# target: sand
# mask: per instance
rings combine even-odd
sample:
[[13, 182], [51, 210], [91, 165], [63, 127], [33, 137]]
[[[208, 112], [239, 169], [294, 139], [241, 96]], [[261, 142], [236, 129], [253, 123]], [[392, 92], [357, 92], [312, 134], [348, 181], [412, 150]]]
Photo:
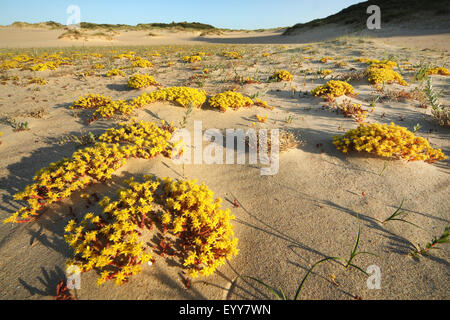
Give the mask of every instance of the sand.
[[[364, 65], [354, 62], [355, 57], [381, 58], [394, 54], [402, 61], [408, 60], [414, 65], [425, 59], [448, 67], [449, 58], [448, 45], [449, 34], [379, 39], [351, 38], [306, 44], [299, 38], [280, 37], [277, 33], [245, 33], [203, 37], [193, 34], [166, 34], [145, 38], [138, 32], [121, 33], [113, 42], [95, 41], [85, 43], [56, 39], [60, 31], [1, 28], [1, 48], [153, 45], [142, 52], [170, 51], [160, 57], [148, 57], [156, 67], [147, 70], [164, 86], [185, 85], [197, 87], [198, 83], [187, 80], [198, 71], [180, 62], [178, 55], [200, 50], [215, 53], [199, 64], [197, 68], [218, 66], [204, 82], [204, 89], [211, 94], [220, 92], [234, 85], [235, 68], [240, 75], [257, 75], [266, 79], [274, 70], [287, 69], [295, 75], [292, 83], [262, 83], [241, 86], [237, 91], [250, 95], [259, 92], [261, 98], [274, 107], [273, 111], [256, 107], [223, 113], [210, 109], [193, 111], [186, 127], [192, 131], [194, 119], [203, 121], [203, 128], [249, 128], [258, 115], [268, 115], [268, 123], [256, 125], [265, 128], [281, 128], [294, 133], [304, 144], [280, 155], [280, 170], [275, 176], [261, 176], [258, 165], [185, 165], [184, 176], [205, 182], [233, 213], [236, 236], [240, 239], [239, 254], [212, 276], [194, 280], [190, 289], [185, 286], [180, 265], [158, 257], [154, 266], [145, 266], [143, 272], [121, 287], [109, 283], [97, 288], [95, 271], [82, 275], [81, 289], [72, 291], [78, 299], [274, 299], [270, 292], [244, 276], [256, 277], [292, 296], [301, 280], [313, 263], [327, 256], [348, 257], [355, 243], [359, 217], [361, 224], [360, 250], [377, 254], [358, 256], [355, 261], [364, 271], [371, 265], [378, 265], [381, 271], [381, 290], [372, 290], [367, 287], [367, 275], [331, 262], [317, 267], [306, 283], [301, 295], [301, 299], [354, 299], [357, 295], [363, 299], [449, 299], [449, 246], [445, 245], [428, 256], [414, 259], [408, 254], [418, 242], [423, 245], [440, 234], [449, 223], [449, 159], [432, 164], [381, 159], [364, 154], [343, 155], [333, 146], [331, 137], [356, 126], [357, 122], [324, 108], [322, 99], [302, 95], [327, 81], [313, 75], [303, 76], [300, 70], [330, 68], [335, 76], [347, 72], [350, 68], [363, 69]], [[101, 120], [88, 126], [84, 120], [89, 112], [81, 112], [77, 118], [68, 107], [72, 101], [86, 93], [100, 93], [118, 99], [132, 98], [143, 92], [126, 88], [126, 78], [106, 78], [102, 69], [96, 75], [84, 78], [73, 75], [90, 68], [90, 61], [74, 66], [64, 66], [55, 71], [36, 73], [49, 81], [46, 86], [24, 85], [27, 76], [35, 76], [31, 71], [9, 71], [7, 75], [19, 75], [19, 86], [10, 81], [0, 87], [0, 115], [29, 123], [30, 131], [16, 132], [5, 122], [0, 122], [0, 142], [0, 219], [8, 218], [20, 205], [11, 197], [30, 183], [37, 170], [74, 152], [75, 143], [59, 144], [62, 136], [92, 131], [99, 134], [120, 120]], [[63, 228], [70, 218], [69, 205], [80, 215], [87, 212], [84, 203], [74, 197], [50, 208], [38, 221], [25, 224], [0, 226], [0, 299], [53, 299], [58, 281], [64, 279], [65, 260], [72, 255], [63, 237]], [[429, 109], [419, 108], [419, 101], [386, 99], [377, 103], [374, 112], [369, 114], [368, 121], [384, 123], [395, 122], [410, 129], [420, 123], [419, 135], [429, 139], [430, 143], [450, 155], [450, 131], [431, 120]], [[160, 177], [182, 178], [184, 168], [161, 156], [151, 160], [132, 160], [117, 172], [112, 183], [106, 186], [94, 186], [88, 191], [111, 194], [131, 176], [138, 178], [150, 173]], [[155, 103], [137, 111], [134, 117], [149, 121], [163, 119], [180, 123], [186, 110], [169, 103]], [[363, 79], [352, 84], [360, 96], [351, 99], [367, 108], [375, 90]], [[400, 222], [378, 223], [394, 212], [403, 200], [408, 219], [424, 229]], [[442, 90], [441, 104], [449, 104], [449, 76], [432, 76], [436, 90]], [[216, 53], [229, 48], [245, 51], [243, 60], [227, 60]], [[346, 61], [348, 66], [337, 68], [332, 61], [324, 65], [317, 60], [324, 56], [336, 56], [338, 61]], [[26, 113], [42, 107], [45, 111], [43, 118], [32, 118]], [[300, 67], [293, 62], [300, 56], [313, 56]], [[387, 89], [399, 91], [404, 88], [392, 83]], [[305, 46], [313, 47], [314, 53], [302, 53]], [[187, 45], [175, 49], [157, 45]], [[405, 70], [408, 82], [415, 72]], [[263, 52], [273, 53], [269, 58], [261, 58]], [[173, 67], [167, 67], [168, 60], [177, 62]], [[239, 209], [232, 206], [235, 199], [240, 203]], [[420, 86], [416, 81], [407, 90]], [[291, 86], [297, 90], [293, 97]]]

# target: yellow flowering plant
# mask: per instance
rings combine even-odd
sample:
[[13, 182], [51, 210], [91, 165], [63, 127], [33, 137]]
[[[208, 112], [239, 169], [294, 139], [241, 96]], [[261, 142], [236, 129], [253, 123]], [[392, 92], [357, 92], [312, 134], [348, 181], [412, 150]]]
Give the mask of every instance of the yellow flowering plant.
[[92, 69], [97, 70], [101, 70], [106, 68], [104, 64], [100, 64], [100, 63], [98, 64], [94, 64], [92, 67]]
[[66, 262], [67, 266], [77, 266], [81, 272], [87, 272], [95, 269], [100, 275], [97, 281], [98, 286], [109, 280], [114, 280], [117, 285], [123, 285], [132, 275], [139, 274], [142, 270], [142, 264], [152, 260], [152, 255], [144, 252], [144, 243], [139, 240], [139, 231], [147, 221], [148, 215], [153, 208], [153, 194], [159, 184], [148, 181], [138, 186], [130, 182], [131, 189], [122, 189], [118, 191], [119, 200], [112, 203], [108, 197], [100, 201], [104, 213], [95, 217], [93, 213], [87, 213], [79, 224], [72, 219], [65, 228], [65, 241], [74, 249], [74, 257]]
[[223, 56], [224, 56], [230, 59], [242, 59], [243, 57], [241, 53], [236, 51], [225, 51], [224, 53], [223, 51]]
[[285, 70], [281, 70], [276, 72], [270, 77], [270, 79], [275, 80], [279, 82], [284, 81], [292, 81], [293, 79], [293, 75], [289, 72]]
[[216, 269], [238, 253], [237, 245], [238, 239], [234, 238], [233, 225], [229, 222], [236, 218], [230, 214], [230, 209], [221, 210], [221, 199], [213, 200], [213, 193], [205, 184], [199, 185], [194, 181], [174, 181], [169, 178], [158, 180], [162, 183], [164, 192], [163, 196], [165, 212], [161, 215], [161, 221], [168, 230], [181, 239], [181, 253], [183, 257], [183, 265], [188, 268], [188, 273], [193, 279], [200, 275], [207, 276], [213, 274]]
[[356, 94], [354, 90], [353, 86], [344, 81], [334, 80], [330, 80], [324, 85], [318, 87], [311, 91], [312, 96], [321, 96], [328, 99], [333, 99], [337, 97], [345, 95], [350, 96], [355, 96]]
[[256, 117], [258, 121], [258, 122], [262, 123], [266, 123], [268, 118], [267, 114], [266, 116], [262, 116], [256, 115]]
[[244, 96], [240, 93], [232, 91], [225, 91], [227, 92], [217, 94], [209, 99], [209, 105], [214, 108], [219, 108], [223, 112], [224, 112], [231, 108], [236, 110], [243, 107], [249, 107], [253, 105], [253, 101], [249, 98]]
[[391, 125], [374, 123], [372, 124], [362, 123], [358, 128], [348, 131], [343, 135], [333, 137], [333, 143], [338, 149], [344, 153], [354, 150], [359, 152], [363, 151], [375, 154], [382, 157], [394, 157], [404, 159], [408, 161], [424, 161], [428, 163], [432, 163], [439, 160], [443, 160], [447, 158], [440, 149], [433, 149], [425, 138], [416, 136], [410, 131], [403, 127], [391, 123]]
[[43, 63], [40, 63], [33, 66], [31, 68], [32, 71], [36, 71], [41, 72], [47, 70], [55, 70], [59, 67], [59, 63], [57, 62], [47, 62]]
[[175, 102], [185, 108], [192, 104], [194, 107], [201, 108], [207, 98], [206, 91], [188, 87], [170, 87], [168, 88], [160, 89], [156, 91], [145, 93], [129, 102], [136, 107], [141, 107], [148, 104], [158, 101], [168, 101]]
[[193, 55], [195, 56], [184, 56], [182, 59], [182, 61], [189, 63], [193, 63], [202, 61], [202, 57], [197, 55]]
[[111, 103], [113, 101], [111, 97], [106, 97], [102, 95], [96, 94], [87, 94], [86, 96], [82, 97], [72, 103], [74, 104], [69, 107], [71, 109], [96, 109]]
[[[74, 250], [75, 257], [67, 261], [68, 266], [77, 265], [83, 273], [95, 269], [100, 275], [97, 281], [98, 286], [109, 280], [115, 280], [116, 285], [121, 285], [133, 275], [141, 272], [141, 265], [148, 261], [154, 262], [152, 255], [144, 252], [143, 243], [139, 237], [145, 227], [152, 230], [154, 224], [163, 224], [163, 238], [160, 243], [161, 257], [166, 254], [180, 258], [189, 275], [193, 278], [210, 275], [227, 260], [238, 254], [238, 239], [234, 237], [233, 226], [230, 222], [234, 219], [229, 210], [221, 210], [221, 199], [213, 200], [213, 193], [205, 184], [199, 185], [194, 181], [174, 181], [169, 178], [155, 179], [151, 176], [145, 176], [145, 182], [139, 183], [132, 178], [126, 182], [130, 188], [117, 191], [118, 200], [113, 202], [106, 196], [100, 203], [104, 211], [99, 217], [91, 213], [86, 214], [82, 222], [78, 224], [72, 219], [65, 228], [65, 239]], [[154, 203], [163, 210], [155, 210]], [[169, 247], [173, 254], [168, 253]], [[167, 233], [173, 235], [168, 238]]]
[[131, 76], [127, 83], [128, 87], [135, 89], [148, 88], [146, 87], [153, 86], [159, 86], [159, 85], [153, 77], [148, 74], [136, 74], [132, 76]]
[[113, 69], [109, 70], [106, 74], [107, 77], [111, 77], [118, 76], [125, 77], [125, 73], [122, 71], [118, 69]]
[[34, 78], [30, 79], [28, 83], [31, 84], [36, 84], [41, 85], [43, 86], [47, 84], [47, 81], [45, 79], [38, 77], [36, 78]]
[[[5, 223], [21, 223], [30, 221], [42, 214], [43, 210], [52, 204], [69, 197], [75, 192], [80, 191], [92, 184], [98, 182], [104, 182], [111, 179], [114, 172], [125, 164], [128, 158], [132, 157], [149, 159], [161, 154], [170, 158], [177, 145], [169, 142], [176, 128], [171, 124], [163, 122], [161, 128], [153, 123], [138, 122], [134, 121], [130, 124], [121, 124], [121, 128], [108, 130], [93, 147], [89, 147], [76, 151], [71, 158], [65, 158], [38, 171], [33, 179], [34, 183], [25, 187], [25, 190], [16, 194], [13, 199], [27, 201], [27, 206], [22, 207], [10, 217], [4, 220]], [[177, 152], [183, 151], [176, 148]]]
[[428, 69], [426, 74], [429, 75], [437, 75], [435, 74], [443, 75], [447, 76], [450, 75], [450, 71], [446, 68], [442, 67], [436, 67]]
[[153, 67], [153, 64], [149, 61], [145, 59], [141, 58], [140, 58], [132, 63], [132, 67], [145, 68], [149, 68]]
[[391, 65], [383, 63], [374, 63], [367, 68], [366, 73], [368, 76], [368, 81], [373, 84], [390, 83], [396, 82], [401, 85], [407, 86], [408, 84], [403, 78], [400, 74], [393, 70], [393, 68]]
[[327, 57], [322, 57], [320, 60], [321, 63], [327, 63], [329, 61], [335, 60], [334, 59], [333, 57], [325, 56]]

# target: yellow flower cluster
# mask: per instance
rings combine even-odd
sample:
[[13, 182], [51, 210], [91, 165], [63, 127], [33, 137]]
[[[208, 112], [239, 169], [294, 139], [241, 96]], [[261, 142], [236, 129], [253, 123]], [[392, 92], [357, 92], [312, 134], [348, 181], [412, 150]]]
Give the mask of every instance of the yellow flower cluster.
[[17, 55], [12, 58], [13, 60], [21, 63], [28, 62], [34, 59], [33, 58], [33, 57], [28, 56], [28, 54], [24, 53], [26, 54]]
[[356, 60], [362, 63], [369, 64], [369, 65], [376, 64], [384, 64], [390, 66], [391, 68], [399, 66], [397, 64], [397, 62], [389, 60], [367, 59], [369, 58], [358, 58]]
[[97, 70], [101, 70], [106, 68], [104, 64], [94, 64], [92, 67], [92, 69]]
[[96, 109], [100, 107], [105, 106], [109, 104], [113, 101], [110, 97], [106, 97], [102, 95], [96, 94], [97, 95], [92, 94], [88, 94], [84, 97], [80, 97], [78, 100], [74, 101], [73, 105], [69, 107], [71, 108], [69, 109]]
[[391, 83], [396, 82], [401, 85], [407, 86], [408, 84], [403, 78], [400, 74], [393, 70], [393, 67], [388, 64], [381, 63], [377, 64], [372, 64], [367, 68], [366, 72], [368, 76], [368, 81], [374, 84], [387, 83]]
[[[0, 137], [3, 135], [3, 134], [4, 133], [0, 132]], [[0, 142], [0, 146], [2, 144], [1, 140]]]
[[16, 194], [14, 199], [26, 201], [28, 205], [20, 209], [3, 222], [9, 223], [27, 222], [40, 215], [43, 209], [49, 205], [71, 196], [74, 192], [82, 190], [97, 181], [103, 182], [111, 179], [113, 173], [125, 164], [127, 158], [136, 157], [148, 159], [160, 154], [170, 157], [175, 146], [169, 142], [172, 134], [176, 129], [170, 124], [163, 123], [161, 129], [153, 123], [135, 122], [128, 124], [122, 124], [122, 128], [107, 131], [101, 138], [99, 143], [92, 147], [87, 147], [74, 153], [70, 159], [66, 158], [38, 171], [34, 178], [36, 182], [26, 187], [24, 191]]
[[263, 117], [261, 116], [256, 115], [256, 117], [258, 121], [258, 122], [262, 123], [266, 123], [266, 122], [268, 118], [268, 117], [267, 115]]
[[[92, 213], [86, 214], [82, 222], [70, 221], [65, 229], [65, 240], [74, 249], [75, 257], [67, 261], [67, 266], [78, 266], [83, 273], [95, 269], [100, 275], [97, 281], [98, 286], [109, 280], [114, 280], [117, 285], [121, 285], [133, 275], [141, 272], [141, 264], [153, 260], [152, 255], [144, 252], [143, 243], [139, 238], [140, 230], [146, 227], [152, 228], [153, 221], [162, 222], [164, 229], [176, 236], [178, 240], [163, 240], [160, 245], [166, 241], [171, 241], [172, 250], [177, 250], [176, 255], [180, 257], [190, 276], [194, 279], [200, 275], [207, 276], [213, 274], [215, 270], [238, 253], [238, 239], [234, 237], [233, 226], [230, 221], [234, 219], [229, 210], [221, 210], [221, 199], [214, 200], [212, 191], [203, 184], [199, 186], [195, 181], [173, 181], [169, 178], [155, 180], [152, 176], [145, 176], [145, 183], [135, 183], [133, 178], [128, 181], [129, 189], [122, 189], [117, 192], [119, 200], [113, 202], [107, 197], [100, 201], [103, 211], [103, 215], [97, 216]], [[162, 214], [153, 207], [155, 203], [164, 209]], [[156, 192], [161, 185], [161, 192]]]
[[135, 107], [129, 104], [123, 100], [116, 100], [108, 103], [102, 106], [97, 107], [92, 116], [88, 121], [88, 124], [101, 118], [108, 118], [108, 119], [112, 117], [116, 114], [125, 115], [130, 115], [135, 108]]
[[45, 79], [41, 78], [37, 77], [39, 78], [33, 78], [29, 80], [29, 84], [47, 85], [47, 81]]
[[231, 59], [242, 59], [243, 57], [241, 53], [234, 51], [225, 51], [224, 53], [223, 51], [223, 56], [227, 57]]
[[182, 142], [172, 143], [170, 141], [173, 133], [176, 129], [172, 123], [167, 123], [163, 120], [160, 127], [155, 122], [137, 122], [134, 118], [130, 124], [122, 123], [120, 128], [116, 129], [110, 128], [104, 134], [99, 137], [99, 140], [106, 143], [117, 143], [121, 145], [132, 146], [128, 148], [124, 148], [125, 158], [132, 157], [143, 159], [150, 159], [160, 154], [170, 158], [173, 152], [176, 152], [180, 150], [178, 147]]
[[415, 136], [415, 135], [405, 128], [391, 123], [390, 125], [377, 123], [371, 124], [362, 123], [358, 128], [347, 131], [344, 135], [333, 137], [333, 143], [342, 153], [347, 153], [352, 150], [369, 152], [384, 157], [395, 157], [411, 161], [424, 161], [428, 163], [432, 163], [436, 161], [447, 159], [440, 149], [433, 149], [425, 138]]
[[252, 77], [240, 76], [236, 76], [235, 79], [236, 82], [242, 85], [249, 84], [259, 83], [260, 82]]
[[158, 86], [159, 85], [153, 77], [148, 74], [136, 74], [132, 76], [131, 76], [127, 83], [128, 87], [136, 89], [145, 88], [146, 88], [153, 85]]
[[19, 68], [21, 64], [17, 61], [11, 60], [4, 60], [0, 65], [0, 69], [3, 70], [7, 70]]
[[320, 96], [329, 98], [333, 99], [334, 97], [338, 97], [343, 95], [347, 95], [350, 96], [355, 95], [354, 89], [351, 85], [344, 81], [334, 80], [330, 80], [324, 85], [318, 87], [311, 91], [312, 96]]
[[155, 52], [151, 52], [145, 54], [148, 56], [159, 57], [162, 55], [156, 51]]
[[321, 71], [321, 75], [323, 76], [330, 75], [333, 71], [328, 69], [324, 69], [322, 70]]
[[343, 68], [341, 67], [344, 67], [348, 65], [348, 63], [344, 61], [343, 61], [339, 62], [337, 62], [336, 61], [335, 66]]
[[109, 280], [114, 280], [116, 285], [121, 285], [128, 280], [131, 275], [139, 274], [142, 270], [141, 265], [153, 259], [152, 255], [144, 252], [144, 243], [139, 240], [139, 226], [143, 225], [152, 209], [153, 194], [158, 186], [157, 182], [148, 181], [142, 184], [129, 182], [131, 189], [122, 189], [118, 191], [119, 200], [112, 203], [107, 196], [100, 203], [103, 209], [102, 215], [96, 216], [92, 213], [87, 213], [79, 225], [73, 220], [69, 222], [65, 228], [65, 240], [74, 250], [74, 259], [70, 259], [65, 263], [68, 267], [77, 266], [82, 273], [95, 269], [100, 275], [97, 281], [98, 286]]
[[333, 57], [325, 56], [327, 57], [322, 57], [320, 60], [321, 63], [326, 63], [331, 60], [331, 61], [335, 59]]
[[293, 75], [289, 72], [285, 70], [280, 70], [282, 71], [275, 72], [271, 77], [271, 79], [277, 80], [278, 82], [283, 81], [292, 81], [293, 79]]
[[140, 58], [132, 63], [132, 67], [146, 68], [150, 68], [153, 67], [153, 64], [149, 61], [145, 59], [141, 58]]
[[170, 88], [160, 89], [149, 93], [145, 93], [129, 101], [119, 100], [113, 100], [109, 97], [105, 97], [101, 95], [97, 95], [89, 94], [74, 102], [74, 105], [69, 108], [74, 109], [95, 109], [95, 110], [92, 116], [87, 122], [90, 123], [101, 118], [110, 118], [116, 114], [126, 115], [130, 115], [135, 108], [139, 108], [151, 103], [158, 101], [172, 101], [177, 103], [184, 107], [188, 107], [191, 103], [195, 107], [201, 108], [201, 107], [207, 99], [205, 91], [187, 87], [168, 87]]
[[267, 102], [262, 100], [258, 98], [257, 97], [254, 101], [253, 99], [253, 104], [260, 107], [267, 109], [273, 110], [274, 108], [275, 107], [269, 106]]
[[131, 51], [129, 52], [125, 52], [119, 55], [112, 57], [115, 59], [126, 59], [131, 60], [133, 59], [135, 54], [137, 53]]
[[24, 70], [40, 71], [49, 70], [56, 70], [60, 65], [65, 64], [70, 64], [71, 58], [67, 57], [63, 57], [59, 54], [52, 54], [44, 53], [36, 57], [32, 57], [26, 54], [16, 55], [10, 59], [6, 59], [2, 61], [0, 65], [0, 69], [5, 70], [20, 68]]
[[124, 100], [119, 100], [115, 101], [108, 97], [101, 95], [88, 94], [84, 97], [81, 97], [69, 108], [74, 109], [95, 109], [94, 113], [90, 119], [88, 119], [88, 124], [100, 118], [111, 118], [115, 114], [123, 114], [130, 115], [134, 109], [134, 106], [130, 105]]
[[125, 73], [122, 71], [118, 69], [113, 69], [109, 70], [106, 74], [107, 78], [108, 77], [120, 76], [125, 77]]
[[202, 60], [201, 56], [195, 55], [193, 56], [186, 56], [182, 58], [182, 61], [190, 63], [193, 63], [202, 61]]
[[170, 101], [175, 102], [184, 107], [188, 107], [191, 103], [195, 107], [199, 108], [203, 105], [207, 98], [205, 90], [199, 90], [194, 88], [184, 87], [170, 87], [168, 88], [160, 89], [156, 91], [145, 93], [138, 97], [132, 100], [130, 103], [135, 106], [140, 107], [158, 101]]
[[442, 67], [434, 67], [436, 68], [431, 68], [427, 71], [427, 75], [433, 75], [438, 74], [447, 76], [450, 75], [450, 71], [446, 68]]
[[240, 93], [232, 91], [225, 91], [227, 92], [217, 94], [209, 99], [209, 104], [211, 107], [218, 108], [223, 112], [227, 111], [228, 107], [236, 110], [243, 107], [249, 107], [253, 105], [253, 101], [249, 98], [244, 96]]
[[181, 238], [182, 253], [184, 254], [184, 266], [188, 268], [188, 273], [193, 279], [200, 275], [208, 276], [214, 273], [217, 268], [238, 254], [238, 239], [234, 238], [233, 225], [229, 222], [235, 218], [231, 215], [229, 209], [221, 210], [221, 199], [213, 199], [213, 193], [205, 184], [197, 185], [195, 181], [172, 181], [169, 177], [161, 181], [164, 191], [164, 207], [165, 211], [161, 218], [163, 225], [167, 226], [168, 230]]
[[31, 68], [32, 71], [37, 71], [39, 72], [47, 70], [55, 70], [59, 67], [60, 63], [58, 62], [47, 62], [43, 63], [40, 63], [33, 66]]

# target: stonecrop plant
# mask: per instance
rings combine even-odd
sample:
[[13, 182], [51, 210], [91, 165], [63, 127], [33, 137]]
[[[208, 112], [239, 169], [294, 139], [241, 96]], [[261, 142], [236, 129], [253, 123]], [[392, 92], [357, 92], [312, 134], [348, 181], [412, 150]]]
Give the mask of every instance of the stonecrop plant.
[[47, 84], [48, 83], [45, 79], [38, 77], [30, 79], [28, 83], [31, 84], [37, 84], [43, 86]]
[[225, 51], [223, 52], [223, 56], [224, 56], [230, 59], [242, 59], [243, 57], [241, 53], [236, 51]]
[[160, 181], [163, 185], [164, 193], [163, 197], [165, 213], [161, 217], [162, 222], [170, 232], [182, 239], [181, 245], [184, 260], [183, 265], [188, 268], [188, 274], [195, 279], [198, 275], [207, 276], [213, 274], [216, 269], [238, 253], [237, 245], [238, 239], [234, 238], [233, 225], [229, 222], [236, 218], [230, 214], [230, 209], [224, 210], [220, 209], [222, 200], [213, 198], [214, 193], [204, 184], [199, 185], [194, 181], [174, 181], [169, 178]]
[[359, 152], [363, 151], [375, 154], [382, 157], [393, 157], [407, 160], [408, 161], [424, 161], [428, 163], [433, 163], [439, 160], [443, 160], [447, 158], [443, 153], [441, 149], [436, 149], [432, 148], [426, 139], [415, 135], [404, 127], [399, 126], [392, 123], [390, 125], [374, 123], [372, 124], [362, 123], [358, 128], [347, 131], [344, 135], [333, 137], [333, 143], [341, 152], [346, 153], [350, 151], [355, 150]]
[[193, 63], [202, 61], [202, 57], [197, 55], [193, 55], [195, 56], [184, 56], [182, 59], [182, 61], [189, 63]]
[[97, 70], [101, 70], [106, 68], [104, 64], [94, 64], [92, 67], [92, 69]]
[[91, 213], [86, 214], [80, 224], [72, 219], [65, 228], [65, 240], [74, 251], [74, 258], [66, 260], [66, 265], [70, 268], [75, 266], [79, 268], [80, 272], [87, 272], [95, 269], [100, 275], [97, 281], [98, 286], [109, 280], [114, 280], [117, 285], [122, 285], [131, 276], [140, 273], [142, 269], [141, 265], [153, 259], [152, 255], [144, 252], [144, 243], [139, 240], [139, 229], [136, 221], [142, 213], [142, 219], [146, 219], [146, 210], [150, 211], [152, 207], [154, 184], [150, 182], [140, 186], [140, 191], [146, 194], [144, 206], [136, 208], [131, 212], [129, 203], [136, 200], [138, 194], [133, 192], [131, 196], [126, 190], [119, 190], [119, 201], [111, 203], [106, 196], [100, 203], [104, 208], [102, 215], [95, 216]]
[[366, 73], [368, 76], [368, 82], [375, 84], [387, 83], [389, 84], [395, 82], [406, 87], [408, 84], [398, 72], [394, 71], [392, 65], [384, 63], [374, 63], [367, 68]]
[[446, 68], [444, 67], [435, 67], [427, 70], [426, 74], [429, 75], [436, 75], [436, 74], [448, 76], [450, 75], [450, 71]]
[[169, 101], [177, 103], [184, 107], [189, 107], [189, 105], [199, 108], [203, 105], [207, 98], [205, 91], [187, 87], [170, 87], [143, 94], [133, 99], [127, 101], [123, 100], [113, 100], [112, 98], [101, 95], [89, 94], [76, 100], [70, 108], [73, 109], [96, 109], [88, 120], [88, 124], [101, 118], [110, 118], [116, 115], [130, 115], [136, 108], [140, 108], [148, 104], [158, 101]]
[[355, 96], [356, 94], [354, 90], [353, 86], [344, 81], [334, 80], [329, 80], [325, 85], [319, 86], [310, 92], [312, 95], [317, 97], [318, 96], [331, 99], [345, 95], [350, 96]]
[[170, 143], [171, 135], [177, 129], [170, 124], [162, 122], [161, 128], [152, 122], [138, 122], [134, 121], [130, 124], [122, 124], [121, 128], [109, 130], [99, 138], [101, 142], [96, 143], [93, 147], [89, 147], [76, 151], [71, 158], [65, 158], [38, 171], [33, 179], [34, 183], [25, 187], [25, 190], [16, 194], [13, 199], [26, 201], [27, 205], [21, 208], [10, 217], [4, 220], [5, 223], [18, 223], [29, 222], [42, 214], [44, 209], [54, 203], [59, 202], [71, 196], [74, 192], [83, 190], [87, 187], [97, 182], [104, 182], [111, 179], [114, 172], [125, 164], [128, 158], [138, 158], [149, 159], [161, 154], [170, 158], [173, 150], [178, 145]]
[[69, 107], [71, 109], [96, 109], [111, 103], [113, 101], [111, 97], [106, 97], [102, 95], [98, 94], [87, 94], [87, 95], [76, 100], [72, 103], [74, 104]]
[[135, 89], [148, 88], [146, 87], [155, 86], [159, 86], [159, 84], [151, 75], [147, 74], [136, 74], [132, 76], [131, 76], [127, 83], [128, 87]]
[[214, 108], [219, 108], [223, 112], [227, 111], [230, 108], [236, 110], [240, 108], [253, 106], [254, 102], [249, 98], [244, 96], [240, 93], [232, 91], [225, 91], [227, 92], [220, 93], [214, 96], [210, 97], [209, 101], [209, 105]]
[[207, 98], [206, 91], [188, 87], [170, 87], [168, 88], [161, 89], [151, 92], [142, 94], [142, 95], [130, 101], [130, 104], [140, 107], [158, 101], [169, 101], [174, 102], [186, 108], [190, 105], [199, 108], [203, 105]]
[[[82, 222], [78, 224], [72, 219], [65, 228], [65, 239], [74, 250], [76, 256], [66, 262], [68, 266], [77, 266], [83, 273], [95, 269], [100, 275], [96, 283], [100, 285], [109, 280], [114, 280], [117, 285], [121, 285], [133, 275], [141, 272], [143, 262], [154, 261], [152, 253], [145, 253], [140, 231], [146, 228], [152, 229], [154, 224], [162, 225], [164, 237], [160, 244], [164, 252], [169, 247], [174, 251], [172, 255], [178, 257], [191, 278], [211, 275], [219, 267], [238, 253], [238, 239], [234, 237], [233, 225], [229, 222], [234, 219], [229, 210], [221, 210], [221, 199], [214, 199], [212, 191], [205, 184], [199, 185], [194, 181], [174, 181], [169, 178], [156, 179], [152, 176], [145, 176], [145, 182], [141, 183], [135, 182], [133, 178], [127, 181], [129, 188], [118, 190], [118, 200], [113, 202], [107, 196], [99, 203], [103, 208], [103, 213], [97, 217], [92, 213], [86, 214]], [[165, 237], [168, 232], [172, 237]], [[156, 192], [159, 187], [160, 192]]]
[[125, 77], [125, 73], [122, 71], [118, 69], [113, 69], [109, 70], [106, 74], [107, 77], [113, 77], [118, 76]]
[[293, 76], [291, 73], [285, 70], [281, 70], [276, 72], [270, 77], [270, 79], [275, 80], [279, 82], [284, 81], [292, 81], [294, 77]]
[[149, 61], [145, 59], [141, 58], [138, 58], [136, 61], [132, 62], [132, 67], [143, 68], [149, 68], [153, 67], [153, 64]]

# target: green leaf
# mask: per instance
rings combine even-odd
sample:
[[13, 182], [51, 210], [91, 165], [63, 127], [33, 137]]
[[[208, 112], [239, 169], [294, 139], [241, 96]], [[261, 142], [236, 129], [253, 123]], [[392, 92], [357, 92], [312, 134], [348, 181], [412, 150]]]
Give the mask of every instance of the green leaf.
[[287, 300], [286, 297], [283, 292], [281, 292], [282, 296], [282, 298], [280, 295], [278, 291], [265, 283], [262, 281], [258, 279], [252, 277], [246, 276], [245, 277], [257, 282], [267, 288], [270, 292], [276, 296], [278, 300]]

